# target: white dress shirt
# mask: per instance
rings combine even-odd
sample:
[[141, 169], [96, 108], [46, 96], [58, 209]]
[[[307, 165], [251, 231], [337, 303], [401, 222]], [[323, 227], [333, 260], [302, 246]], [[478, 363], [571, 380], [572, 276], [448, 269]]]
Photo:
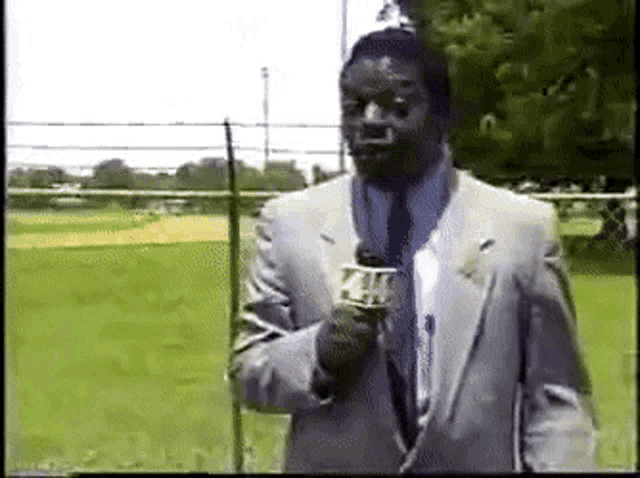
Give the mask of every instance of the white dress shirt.
[[[407, 335], [415, 337], [416, 357], [416, 403], [419, 417], [423, 419], [428, 408], [432, 384], [431, 374], [435, 347], [435, 333], [439, 316], [437, 290], [442, 281], [439, 264], [442, 259], [439, 249], [440, 235], [436, 228], [446, 197], [446, 181], [451, 165], [451, 159], [448, 147], [445, 142], [442, 160], [435, 174], [425, 178], [407, 189], [407, 204], [412, 220], [412, 226], [409, 236], [407, 252], [413, 259], [413, 274], [416, 321], [414, 334]], [[394, 194], [357, 180], [355, 198], [358, 229], [360, 234], [367, 236], [374, 253], [384, 257], [387, 239], [387, 225]], [[411, 347], [406, 342], [402, 347]]]

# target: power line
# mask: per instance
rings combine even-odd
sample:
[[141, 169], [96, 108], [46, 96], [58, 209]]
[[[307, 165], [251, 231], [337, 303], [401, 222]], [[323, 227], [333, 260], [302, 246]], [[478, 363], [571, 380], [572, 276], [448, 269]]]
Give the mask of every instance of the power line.
[[319, 154], [317, 155], [332, 154], [338, 154], [338, 151], [332, 150], [296, 150], [288, 149], [274, 148], [270, 148], [269, 151], [274, 153], [287, 154], [307, 154], [312, 155]]
[[47, 145], [9, 144], [6, 148], [19, 149], [46, 150], [137, 150], [135, 151], [144, 150], [154, 151], [161, 150], [171, 151], [190, 150], [200, 151], [205, 150], [221, 150], [225, 149], [225, 146], [95, 146], [73, 145]]
[[[8, 161], [8, 168], [42, 168], [59, 167], [65, 169], [94, 169], [98, 164], [81, 164], [77, 165], [73, 164], [60, 165], [56, 165], [49, 163], [32, 163], [26, 162]], [[161, 171], [177, 169], [181, 166], [126, 166], [129, 168], [135, 170], [156, 170]]]
[[[201, 191], [203, 190], [149, 190], [131, 189], [127, 190], [109, 189], [62, 189], [40, 188], [8, 188], [8, 195], [29, 195], [52, 196], [121, 196], [130, 197], [134, 196], [145, 197], [178, 197], [227, 198], [231, 195], [229, 191], [211, 190]], [[276, 191], [242, 191], [239, 196], [247, 198], [269, 198], [277, 196], [282, 193]]]
[[174, 122], [49, 122], [27, 121], [9, 121], [4, 124], [11, 126], [51, 126], [58, 127], [71, 126], [75, 127], [94, 126], [103, 127], [108, 126], [125, 127], [134, 126], [132, 127], [149, 126], [222, 126], [222, 123], [212, 123], [206, 122], [196, 123]]
[[[32, 121], [9, 121], [4, 123], [7, 126], [34, 126], [71, 127], [168, 127], [172, 126], [193, 127], [222, 127], [224, 124], [220, 122], [54, 122]], [[340, 128], [340, 125], [313, 123], [269, 123], [268, 127], [285, 128]], [[231, 126], [245, 128], [264, 128], [268, 124], [263, 122], [249, 123], [238, 122], [236, 123], [230, 123]]]
[[[193, 151], [222, 150], [226, 149], [226, 146], [211, 146], [207, 145], [199, 146], [102, 146], [80, 145], [70, 145], [22, 144], [8, 144], [6, 148], [17, 149], [46, 150], [78, 150], [82, 151], [89, 150], [104, 151], [130, 151]], [[332, 150], [300, 150], [284, 148], [270, 148], [269, 151], [278, 154], [297, 154], [320, 155], [338, 154], [338, 151]], [[262, 152], [265, 149], [257, 147], [247, 147], [237, 146], [233, 150], [244, 151]]]

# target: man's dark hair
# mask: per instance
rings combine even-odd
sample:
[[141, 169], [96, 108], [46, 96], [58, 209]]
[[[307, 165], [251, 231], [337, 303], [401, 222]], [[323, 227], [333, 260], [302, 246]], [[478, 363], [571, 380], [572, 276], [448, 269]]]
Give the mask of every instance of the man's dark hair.
[[447, 61], [443, 54], [431, 48], [422, 42], [410, 31], [394, 27], [390, 27], [383, 30], [373, 32], [360, 38], [352, 49], [350, 58], [343, 67], [343, 72], [360, 58], [378, 58], [382, 56], [387, 56], [402, 60], [417, 60], [422, 66], [424, 77], [424, 84], [430, 97], [431, 105], [431, 112], [441, 117], [450, 118], [451, 110], [451, 95]]

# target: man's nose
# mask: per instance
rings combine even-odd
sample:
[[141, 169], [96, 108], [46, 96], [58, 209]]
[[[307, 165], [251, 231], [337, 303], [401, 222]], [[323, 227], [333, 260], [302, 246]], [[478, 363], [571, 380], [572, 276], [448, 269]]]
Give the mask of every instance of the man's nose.
[[367, 122], [379, 122], [383, 120], [383, 109], [379, 105], [372, 101], [366, 105], [364, 112], [364, 120]]
[[385, 120], [384, 109], [372, 101], [365, 106], [362, 124], [358, 133], [357, 138], [359, 142], [375, 144], [387, 144], [393, 141], [393, 133], [389, 123]]

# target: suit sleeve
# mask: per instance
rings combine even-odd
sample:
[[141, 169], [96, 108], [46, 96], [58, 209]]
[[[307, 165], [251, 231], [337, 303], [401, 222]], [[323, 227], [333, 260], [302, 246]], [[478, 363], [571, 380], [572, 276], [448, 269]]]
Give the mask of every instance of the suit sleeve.
[[541, 243], [536, 255], [531, 284], [526, 293], [529, 307], [526, 314], [527, 330], [524, 353], [525, 359], [524, 373], [521, 442], [522, 461], [525, 468], [531, 471], [572, 470], [595, 470], [596, 430], [596, 417], [593, 409], [591, 385], [578, 342], [575, 309], [571, 292], [567, 265], [564, 258], [559, 235], [559, 225], [556, 213], [552, 212], [543, 230]]
[[234, 342], [230, 366], [230, 377], [234, 382], [235, 389], [244, 405], [257, 411], [279, 413], [291, 413], [296, 410], [327, 405], [332, 399], [316, 391], [329, 384], [333, 378], [324, 373], [317, 364], [315, 340], [321, 322], [296, 331], [293, 305], [289, 287], [282, 273], [283, 263], [274, 242], [277, 231], [277, 215], [275, 207], [271, 201], [263, 208], [256, 227], [256, 239], [254, 257], [245, 283], [246, 291], [242, 311], [237, 320], [237, 334]]

